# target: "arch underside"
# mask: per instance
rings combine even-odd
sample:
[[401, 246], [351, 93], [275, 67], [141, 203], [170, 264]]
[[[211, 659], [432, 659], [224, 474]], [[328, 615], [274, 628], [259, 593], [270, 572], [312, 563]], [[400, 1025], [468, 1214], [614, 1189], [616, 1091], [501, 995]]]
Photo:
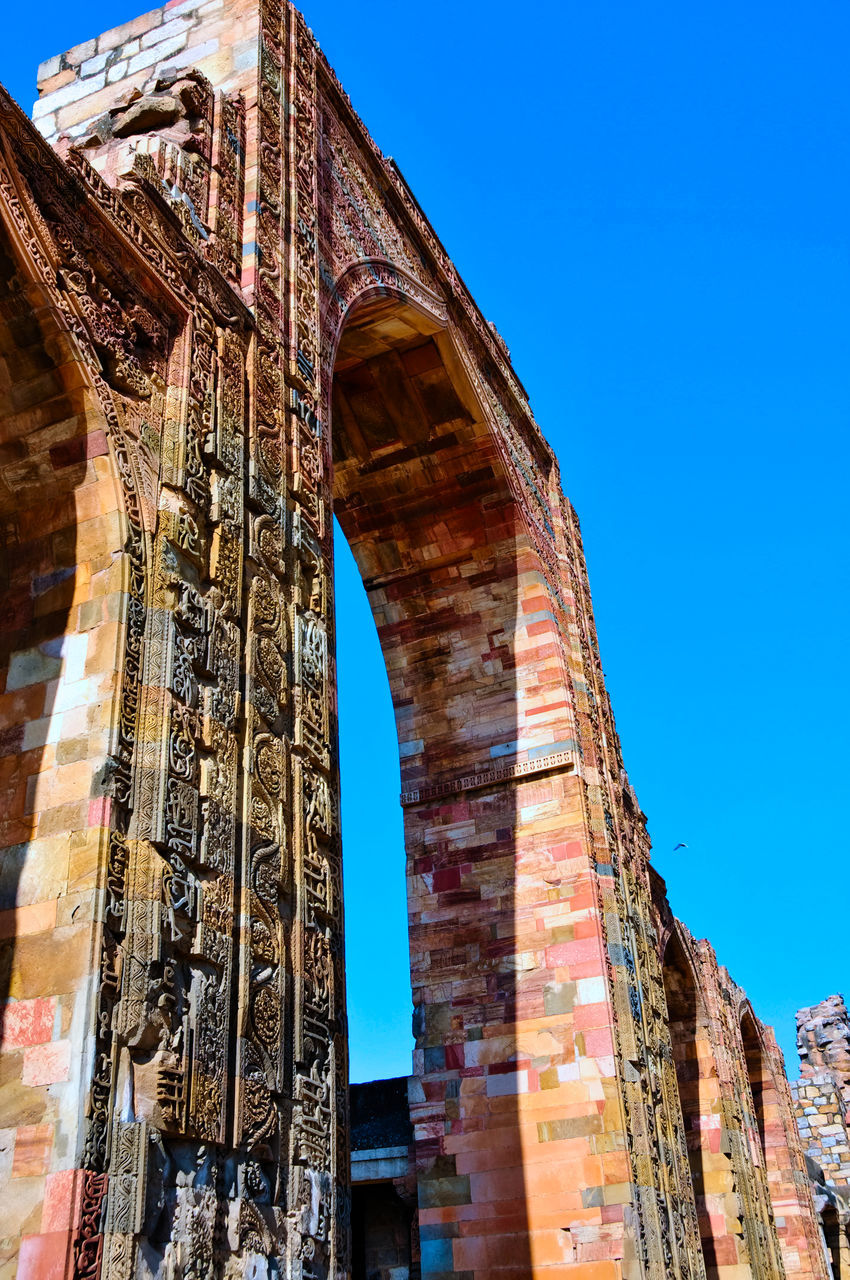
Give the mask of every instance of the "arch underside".
[[517, 609], [518, 556], [527, 536], [491, 430], [465, 376], [447, 331], [411, 307], [385, 297], [362, 305], [350, 313], [336, 356], [333, 399], [334, 510], [356, 560], [371, 603], [387, 665], [402, 750], [402, 791], [478, 771], [493, 759], [492, 746], [515, 742], [518, 702], [511, 632]]

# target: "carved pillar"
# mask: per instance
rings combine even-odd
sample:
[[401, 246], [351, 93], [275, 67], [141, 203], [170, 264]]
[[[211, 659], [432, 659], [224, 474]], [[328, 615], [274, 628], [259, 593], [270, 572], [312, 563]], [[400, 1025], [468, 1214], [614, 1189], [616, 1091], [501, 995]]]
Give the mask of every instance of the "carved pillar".
[[286, 1211], [285, 1251], [289, 1275], [320, 1278], [346, 1273], [348, 1238], [347, 1067], [343, 1002], [341, 862], [336, 745], [331, 723], [332, 526], [328, 480], [329, 443], [319, 416], [321, 377], [318, 305], [316, 48], [300, 15], [285, 5], [268, 1], [261, 6], [257, 239], [259, 250], [254, 302], [257, 327], [255, 449], [250, 480], [253, 591], [260, 606], [250, 626], [253, 686], [274, 692], [274, 704], [266, 715], [255, 697], [248, 698], [250, 756], [275, 767], [252, 771], [248, 829], [256, 832], [248, 877], [257, 881], [261, 859], [269, 863], [275, 889], [264, 908], [257, 899], [249, 935], [273, 949], [279, 989], [271, 995], [268, 962], [260, 955], [246, 957], [245, 970], [264, 976], [265, 990], [248, 991], [248, 1007], [273, 1014], [262, 1029], [255, 1016], [243, 1049], [246, 1079], [259, 1077], [258, 1062], [268, 1060], [267, 1074], [257, 1096], [285, 1099], [275, 1122], [280, 1170], [277, 1201]]

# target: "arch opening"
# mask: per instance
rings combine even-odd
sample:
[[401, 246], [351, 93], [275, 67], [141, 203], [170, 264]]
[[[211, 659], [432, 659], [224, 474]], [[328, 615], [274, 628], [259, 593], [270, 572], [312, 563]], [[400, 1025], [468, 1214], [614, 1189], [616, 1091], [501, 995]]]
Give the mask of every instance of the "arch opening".
[[[481, 1125], [481, 1089], [471, 1087], [463, 1071], [469, 1041], [488, 1036], [506, 1058], [516, 1051], [513, 1028], [518, 1002], [517, 974], [500, 959], [511, 952], [515, 928], [515, 803], [512, 788], [493, 786], [465, 790], [465, 782], [516, 750], [518, 688], [514, 642], [524, 527], [492, 432], [448, 331], [434, 318], [399, 298], [372, 296], [349, 311], [337, 350], [332, 393], [333, 511], [357, 565], [378, 635], [393, 702], [403, 808], [411, 989], [415, 1043], [409, 1092], [407, 1157], [390, 1171], [387, 1204], [419, 1187], [419, 1204], [450, 1183], [453, 1205], [476, 1199], [471, 1178], [458, 1174], [454, 1155], [436, 1135]], [[521, 1147], [516, 1102], [499, 1098], [500, 1159], [507, 1167], [504, 1227], [517, 1268], [530, 1268]], [[360, 1157], [354, 1162], [355, 1216], [359, 1205], [372, 1216], [352, 1224], [362, 1258], [372, 1257], [368, 1223], [386, 1222], [386, 1215], [373, 1211], [382, 1190]], [[417, 1274], [418, 1234], [413, 1221], [410, 1274]], [[446, 1244], [422, 1240], [423, 1268], [429, 1252]], [[344, 627], [336, 626], [337, 649], [346, 644]]]
[[720, 1277], [722, 1268], [730, 1259], [730, 1243], [726, 1227], [727, 1196], [734, 1190], [728, 1158], [721, 1151], [721, 1107], [719, 1083], [705, 1015], [691, 962], [675, 931], [667, 944], [663, 961], [663, 977], [677, 1082], [707, 1277]]
[[360, 576], [344, 537], [335, 521], [334, 552], [334, 614], [338, 638], [336, 657], [340, 739], [341, 827], [345, 855], [344, 886], [346, 945], [345, 977], [351, 1087], [370, 1080], [410, 1075], [412, 1057], [411, 1003], [406, 889], [402, 858], [404, 838], [398, 783], [398, 752], [393, 710], [383, 657]]
[[766, 1066], [757, 1027], [750, 1011], [745, 1010], [741, 1023], [741, 1033], [744, 1050], [747, 1073], [754, 1106], [753, 1131], [758, 1141], [759, 1153], [762, 1162], [766, 1164], [767, 1148], [767, 1121], [766, 1108], [773, 1090], [769, 1073]]

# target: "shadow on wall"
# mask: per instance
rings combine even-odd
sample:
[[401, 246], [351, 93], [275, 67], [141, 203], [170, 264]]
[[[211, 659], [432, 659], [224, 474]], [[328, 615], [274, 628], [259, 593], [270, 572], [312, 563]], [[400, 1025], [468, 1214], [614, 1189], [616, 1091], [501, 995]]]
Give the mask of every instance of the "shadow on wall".
[[745, 1010], [741, 1023], [741, 1033], [745, 1056], [745, 1063], [753, 1099], [756, 1134], [760, 1147], [762, 1159], [766, 1162], [767, 1154], [767, 1140], [765, 1102], [767, 1094], [775, 1092], [765, 1063], [758, 1031], [751, 1011]]
[[[333, 399], [334, 511], [360, 571], [378, 631], [394, 704], [404, 798], [411, 970], [416, 1041], [411, 1117], [414, 1123], [423, 1275], [487, 1273], [523, 1277], [532, 1271], [515, 1075], [517, 999], [515, 892], [517, 817], [512, 786], [462, 791], [440, 785], [481, 769], [495, 743], [515, 744], [517, 736], [517, 664], [514, 647], [521, 521], [489, 428], [456, 362], [449, 337], [434, 321], [403, 302], [383, 296], [362, 303], [349, 315], [336, 358]], [[469, 1063], [501, 1062], [502, 1076]]]
[[[62, 924], [60, 896], [67, 893], [72, 876], [68, 832], [89, 826], [88, 800], [64, 806], [52, 770], [87, 755], [88, 709], [64, 716], [60, 677], [72, 681], [83, 654], [76, 633], [82, 620], [77, 615], [78, 574], [76, 490], [86, 477], [92, 441], [86, 434], [86, 395], [82, 378], [41, 286], [28, 282], [16, 264], [9, 240], [0, 228], [0, 773], [0, 905], [2, 924], [0, 994], [3, 1004], [2, 1048], [7, 1055], [52, 1039], [56, 1000], [38, 998], [63, 992], [63, 950], [53, 946], [54, 929]], [[17, 1071], [8, 1063], [2, 1123], [38, 1123], [43, 1106], [26, 1086], [26, 1062]]]

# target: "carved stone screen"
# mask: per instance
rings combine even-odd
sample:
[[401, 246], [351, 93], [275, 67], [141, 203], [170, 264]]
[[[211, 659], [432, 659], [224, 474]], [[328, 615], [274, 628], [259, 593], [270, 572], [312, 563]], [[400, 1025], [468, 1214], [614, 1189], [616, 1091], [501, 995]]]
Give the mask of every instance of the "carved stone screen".
[[422, 1278], [482, 1280], [828, 1276], [779, 1050], [708, 947], [672, 920], [621, 754], [602, 674], [578, 521], [500, 338], [482, 317], [400, 174], [371, 141], [297, 11], [275, 0], [185, 1], [128, 23], [44, 65], [35, 130], [5, 94], [0, 99], [0, 574], [0, 769], [3, 908], [3, 1275], [85, 1280], [340, 1279], [349, 1274], [351, 1200], [333, 610], [332, 515], [335, 511], [364, 579], [386, 662], [399, 734], [416, 1044], [409, 1094], [413, 1139], [400, 1223], [414, 1222]]

